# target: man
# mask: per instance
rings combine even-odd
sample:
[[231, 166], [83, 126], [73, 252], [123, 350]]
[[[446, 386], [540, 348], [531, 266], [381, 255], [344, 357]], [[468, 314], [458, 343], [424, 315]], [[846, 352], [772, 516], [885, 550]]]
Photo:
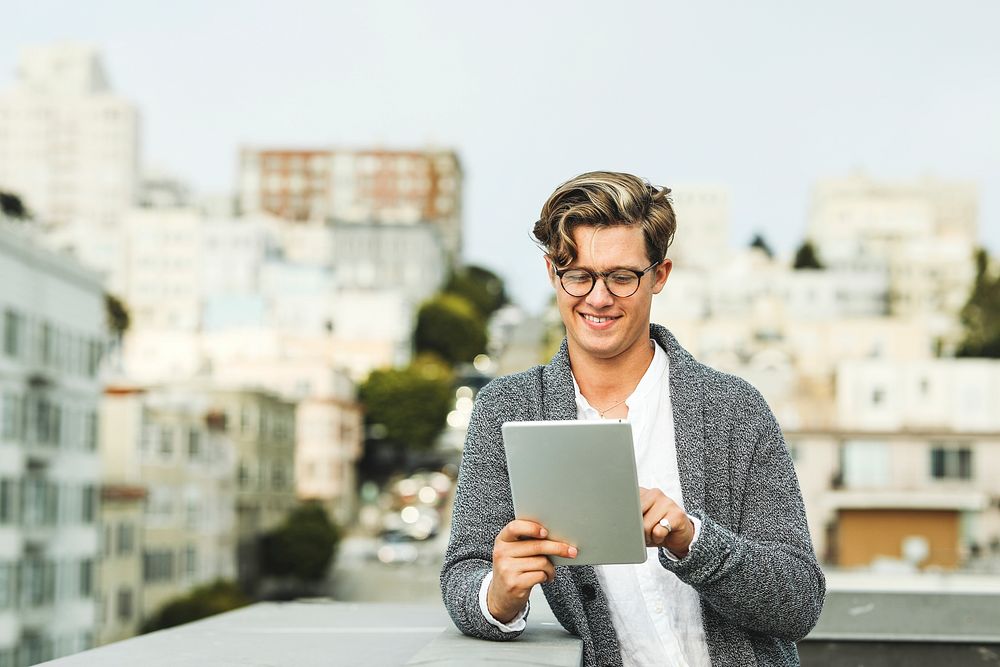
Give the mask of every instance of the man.
[[[492, 640], [514, 639], [525, 627], [530, 589], [540, 583], [551, 608], [566, 630], [582, 638], [586, 665], [798, 665], [795, 643], [815, 626], [823, 604], [825, 582], [812, 548], [797, 480], [779, 427], [761, 395], [746, 382], [696, 362], [665, 328], [650, 324], [651, 298], [663, 289], [673, 265], [665, 256], [677, 226], [668, 193], [628, 174], [594, 171], [562, 184], [545, 203], [533, 233], [546, 253], [545, 264], [567, 335], [551, 363], [492, 381], [479, 393], [470, 423], [455, 500], [451, 537], [441, 576], [443, 599], [457, 627], [465, 634]], [[508, 420], [629, 419], [633, 429], [645, 537], [650, 556], [643, 565], [552, 566], [548, 555], [576, 556], [575, 547], [548, 539], [544, 526], [514, 518], [500, 428]], [[552, 479], [552, 494], [573, 480]]]

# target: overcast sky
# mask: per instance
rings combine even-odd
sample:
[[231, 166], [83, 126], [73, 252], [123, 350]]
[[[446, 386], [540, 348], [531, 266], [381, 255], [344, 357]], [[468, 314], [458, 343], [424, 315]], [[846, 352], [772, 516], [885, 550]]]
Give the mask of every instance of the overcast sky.
[[527, 234], [545, 198], [558, 183], [593, 168], [631, 171], [660, 184], [709, 183], [731, 190], [733, 243], [743, 244], [759, 229], [779, 251], [790, 251], [802, 239], [810, 190], [816, 179], [862, 169], [878, 179], [900, 180], [927, 174], [977, 182], [981, 189], [981, 239], [996, 253], [1000, 246], [1000, 3], [994, 1], [793, 3], [789, 2], [417, 2], [161, 2], [16, 0], [5, 2], [0, 21], [0, 89], [11, 85], [20, 46], [69, 39], [99, 46], [114, 89], [137, 104], [142, 114], [142, 163], [168, 169], [205, 194], [232, 190], [239, 144], [456, 148], [465, 166], [466, 259], [497, 269], [522, 304], [536, 308], [548, 295], [540, 257]]

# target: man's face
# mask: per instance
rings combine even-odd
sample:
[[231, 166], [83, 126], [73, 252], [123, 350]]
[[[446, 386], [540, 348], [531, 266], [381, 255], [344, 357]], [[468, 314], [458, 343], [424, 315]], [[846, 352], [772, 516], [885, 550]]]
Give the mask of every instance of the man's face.
[[[556, 267], [546, 258], [547, 267], [562, 319], [567, 331], [571, 354], [589, 355], [597, 359], [613, 359], [637, 346], [647, 345], [649, 334], [649, 320], [652, 296], [662, 290], [671, 269], [671, 263], [668, 259], [642, 276], [637, 291], [629, 297], [617, 297], [609, 292], [603, 280], [599, 278], [588, 296], [573, 297], [564, 290], [553, 270], [568, 267]], [[579, 255], [570, 267], [588, 269], [595, 272], [606, 272], [618, 269], [644, 270], [651, 262], [646, 253], [642, 229], [636, 225], [597, 228], [592, 226], [577, 227], [573, 232]]]

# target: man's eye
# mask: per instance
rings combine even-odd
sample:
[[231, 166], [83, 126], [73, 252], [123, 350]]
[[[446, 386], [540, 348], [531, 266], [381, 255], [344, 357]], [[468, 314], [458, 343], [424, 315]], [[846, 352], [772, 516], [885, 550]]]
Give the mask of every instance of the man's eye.
[[564, 274], [563, 279], [568, 282], [574, 283], [578, 283], [582, 284], [590, 281], [591, 279], [590, 275], [585, 273], [577, 273], [568, 273]]
[[611, 281], [617, 284], [622, 285], [627, 285], [635, 280], [634, 274], [623, 272], [615, 272], [617, 273], [612, 273], [609, 277]]

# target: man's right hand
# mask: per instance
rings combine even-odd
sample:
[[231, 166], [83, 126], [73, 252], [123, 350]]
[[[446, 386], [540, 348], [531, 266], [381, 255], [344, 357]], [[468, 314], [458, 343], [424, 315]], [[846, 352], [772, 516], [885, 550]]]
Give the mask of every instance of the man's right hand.
[[500, 531], [494, 543], [493, 556], [493, 578], [487, 592], [487, 605], [493, 617], [504, 624], [510, 621], [525, 608], [531, 589], [537, 584], [552, 581], [555, 577], [555, 569], [547, 555], [575, 558], [577, 554], [577, 547], [564, 543], [545, 539], [548, 535], [547, 529], [537, 523], [525, 520], [513, 520]]

